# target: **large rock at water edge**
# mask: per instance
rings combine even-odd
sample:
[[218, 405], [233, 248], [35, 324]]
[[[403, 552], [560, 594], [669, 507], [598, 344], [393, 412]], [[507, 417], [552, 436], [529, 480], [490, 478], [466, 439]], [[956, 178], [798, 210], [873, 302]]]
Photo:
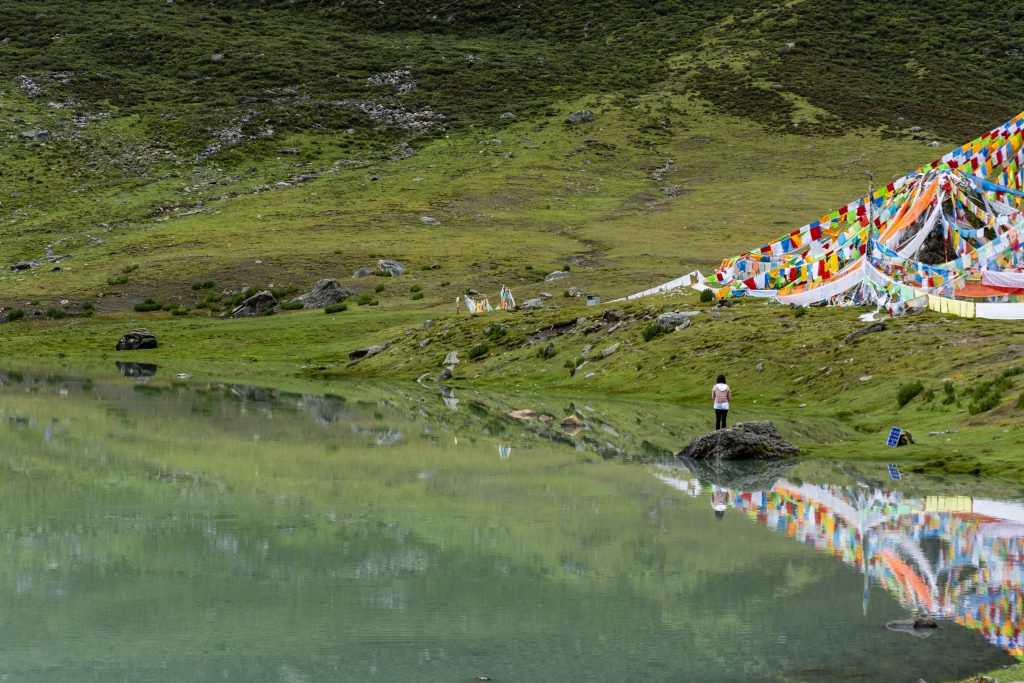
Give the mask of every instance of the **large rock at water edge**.
[[125, 350], [151, 349], [156, 348], [158, 344], [156, 336], [150, 331], [144, 328], [138, 328], [123, 335], [116, 345], [116, 350], [120, 351]]
[[382, 259], [378, 261], [377, 266], [378, 271], [382, 271], [387, 273], [392, 276], [399, 276], [405, 274], [406, 270], [405, 265], [396, 260]]
[[772, 460], [785, 458], [797, 455], [800, 449], [782, 438], [772, 423], [768, 421], [743, 422], [734, 426], [712, 432], [694, 440], [679, 453], [677, 457], [698, 460], [715, 459], [724, 460]]
[[320, 279], [312, 290], [306, 294], [296, 298], [292, 301], [303, 304], [304, 309], [312, 309], [321, 308], [342, 302], [350, 296], [356, 294], [358, 290], [342, 286], [336, 279]]
[[231, 317], [251, 317], [263, 314], [277, 305], [277, 300], [270, 292], [264, 290], [257, 293], [245, 300], [231, 312]]

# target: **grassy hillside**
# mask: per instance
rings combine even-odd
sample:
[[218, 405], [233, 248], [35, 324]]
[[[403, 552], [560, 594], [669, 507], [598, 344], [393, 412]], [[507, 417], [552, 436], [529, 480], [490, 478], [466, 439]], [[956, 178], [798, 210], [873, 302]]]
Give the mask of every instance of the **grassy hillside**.
[[[467, 352], [486, 338], [488, 320], [462, 321], [421, 349], [420, 322], [450, 317], [454, 298], [470, 288], [492, 295], [507, 283], [520, 301], [547, 290], [560, 310], [499, 319], [511, 336], [457, 373], [457, 381], [702, 401], [706, 379], [724, 368], [763, 403], [844, 419], [870, 445], [895, 420], [895, 389], [918, 379], [934, 393], [951, 377], [960, 403], [911, 402], [920, 429], [962, 427], [991, 437], [1003, 461], [973, 453], [969, 462], [941, 462], [942, 447], [919, 452], [930, 468], [1011, 472], [1019, 377], [1009, 377], [995, 407], [972, 416], [962, 392], [1001, 375], [1024, 351], [1018, 325], [939, 322], [931, 315], [894, 324], [900, 332], [859, 345], [837, 378], [835, 359], [847, 357], [840, 339], [857, 326], [855, 312], [813, 311], [799, 320], [779, 307], [745, 306], [694, 329], [645, 343], [641, 333], [659, 306], [690, 305], [689, 298], [644, 303], [618, 333], [629, 340], [590, 380], [561, 367], [589, 342], [576, 333], [545, 363], [527, 338], [545, 325], [600, 314], [560, 295], [572, 286], [611, 299], [658, 283], [765, 241], [862, 193], [868, 183], [898, 176], [1023, 110], [1019, 9], [972, 2], [944, 2], [928, 10], [871, 3], [659, 2], [386, 3], [370, 2], [103, 2], [25, 2], [0, 5], [0, 283], [0, 321], [21, 310], [24, 319], [0, 324], [0, 353], [19, 362], [102, 359], [127, 325], [147, 325], [159, 333], [162, 349], [145, 356], [213, 373], [273, 378], [376, 373], [406, 379], [437, 370], [441, 344]], [[324, 277], [337, 277], [374, 301], [336, 315], [281, 311], [268, 319], [220, 320], [245, 290], [267, 288], [287, 299]], [[410, 271], [399, 278], [350, 278], [381, 258], [399, 258]], [[349, 368], [347, 352], [386, 340], [394, 351]], [[565, 116], [586, 107], [595, 121], [571, 126]], [[566, 268], [569, 278], [545, 283], [545, 274]], [[25, 271], [6, 268], [22, 260], [35, 263]]]

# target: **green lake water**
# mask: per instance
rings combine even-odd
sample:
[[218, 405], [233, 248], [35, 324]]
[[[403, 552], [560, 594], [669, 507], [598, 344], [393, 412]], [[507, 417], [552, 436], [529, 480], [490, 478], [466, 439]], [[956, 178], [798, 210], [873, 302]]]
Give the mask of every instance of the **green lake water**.
[[[150, 366], [121, 364], [121, 373], [97, 377], [55, 372], [0, 372], [0, 681], [319, 681], [464, 682], [624, 681], [661, 682], [945, 681], [1014, 662], [1021, 651], [1024, 510], [1017, 488], [997, 482], [909, 478], [892, 483], [882, 465], [809, 462], [765, 474], [689, 471], [670, 454], [709, 425], [709, 413], [672, 406], [471, 393], [430, 385], [330, 385], [330, 395], [289, 393], [238, 385], [196, 382]], [[886, 621], [907, 617], [915, 607], [937, 614], [942, 628], [928, 637], [885, 629]], [[776, 417], [783, 432], [795, 439], [829, 432], [825, 425]], [[555, 415], [554, 425], [507, 416], [519, 407]], [[556, 423], [572, 413], [586, 425], [566, 432]]]

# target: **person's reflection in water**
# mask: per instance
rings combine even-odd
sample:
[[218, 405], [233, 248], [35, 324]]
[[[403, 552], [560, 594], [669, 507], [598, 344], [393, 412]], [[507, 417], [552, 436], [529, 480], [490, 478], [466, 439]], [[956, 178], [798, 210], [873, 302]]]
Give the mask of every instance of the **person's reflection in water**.
[[717, 485], [713, 485], [711, 497], [711, 506], [717, 519], [722, 519], [728, 506], [729, 498], [729, 490]]

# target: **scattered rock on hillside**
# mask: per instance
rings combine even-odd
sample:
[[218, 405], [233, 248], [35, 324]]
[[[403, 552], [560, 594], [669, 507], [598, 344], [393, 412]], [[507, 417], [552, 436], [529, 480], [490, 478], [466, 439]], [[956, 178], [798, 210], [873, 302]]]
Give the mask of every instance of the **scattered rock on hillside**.
[[263, 290], [246, 299], [238, 306], [232, 310], [231, 317], [251, 317], [260, 315], [273, 308], [277, 305], [277, 300], [270, 292]]
[[441, 372], [434, 378], [433, 377], [434, 381], [447, 381], [453, 377], [454, 366], [450, 365], [443, 368]]
[[572, 274], [567, 271], [554, 271], [545, 276], [545, 281], [549, 281], [561, 279], [568, 277]]
[[29, 139], [41, 142], [48, 141], [51, 136], [50, 132], [46, 130], [28, 130], [20, 133], [20, 136], [25, 139]]
[[222, 63], [224, 60], [224, 55], [221, 53], [215, 53], [210, 56], [210, 61], [214, 63]]
[[19, 271], [31, 269], [35, 264], [31, 262], [27, 261], [21, 261], [9, 267], [11, 271]]
[[613, 354], [620, 348], [621, 344], [619, 343], [615, 343], [601, 351], [601, 357], [606, 358]]
[[605, 310], [602, 316], [603, 320], [607, 322], [619, 322], [625, 319], [626, 315], [624, 312], [614, 309]]
[[361, 278], [371, 276], [376, 272], [374, 268], [360, 268], [355, 271], [352, 276], [354, 278]]
[[435, 326], [435, 322], [429, 319], [423, 322], [420, 329], [426, 330], [431, 328]]
[[374, 356], [382, 352], [388, 348], [388, 343], [376, 345], [363, 349], [356, 350], [349, 353], [348, 356], [350, 360], [355, 361]]
[[433, 217], [428, 216], [424, 216], [420, 218], [420, 222], [426, 225], [440, 225], [440, 221]]
[[399, 261], [387, 259], [380, 259], [377, 264], [377, 269], [386, 272], [392, 276], [399, 276], [405, 274], [406, 270], [405, 266]]
[[119, 351], [126, 350], [135, 350], [156, 348], [158, 344], [156, 336], [150, 331], [144, 328], [137, 328], [123, 335], [117, 343], [115, 348]]
[[432, 341], [432, 339], [428, 337], [424, 339], [419, 342], [418, 347], [421, 350], [425, 349]]
[[855, 331], [849, 334], [844, 340], [846, 344], [850, 344], [861, 337], [868, 334], [882, 332], [886, 330], [886, 326], [885, 321], [877, 321]]
[[501, 121], [513, 121], [517, 119], [516, 115], [512, 112], [503, 112], [499, 117]]
[[783, 439], [770, 421], [755, 421], [742, 423], [707, 434], [694, 440], [681, 451], [677, 457], [697, 460], [712, 459], [735, 460], [773, 460], [794, 456], [800, 452], [799, 448]]
[[276, 150], [276, 154], [287, 155], [298, 155], [302, 152], [297, 148], [282, 148]]
[[595, 120], [595, 116], [593, 112], [584, 108], [583, 110], [576, 111], [568, 115], [565, 122], [571, 125], [575, 125], [587, 122], [591, 122]]
[[26, 97], [33, 98], [43, 95], [43, 91], [38, 85], [33, 78], [25, 75], [18, 75], [15, 80], [18, 86]]
[[527, 299], [521, 302], [517, 306], [518, 309], [528, 311], [546, 308], [545, 304], [550, 297], [538, 296], [538, 297]]
[[320, 279], [310, 292], [294, 299], [293, 302], [301, 303], [305, 309], [321, 308], [338, 303], [357, 293], [357, 290], [344, 287], [336, 279]]
[[451, 351], [446, 355], [442, 365], [456, 365], [460, 363], [457, 351]]
[[684, 329], [692, 324], [691, 317], [699, 315], [700, 311], [670, 311], [657, 316], [655, 324], [667, 331], [671, 331]]
[[565, 291], [568, 297], [582, 297], [586, 295], [585, 291], [577, 287], [572, 287]]

